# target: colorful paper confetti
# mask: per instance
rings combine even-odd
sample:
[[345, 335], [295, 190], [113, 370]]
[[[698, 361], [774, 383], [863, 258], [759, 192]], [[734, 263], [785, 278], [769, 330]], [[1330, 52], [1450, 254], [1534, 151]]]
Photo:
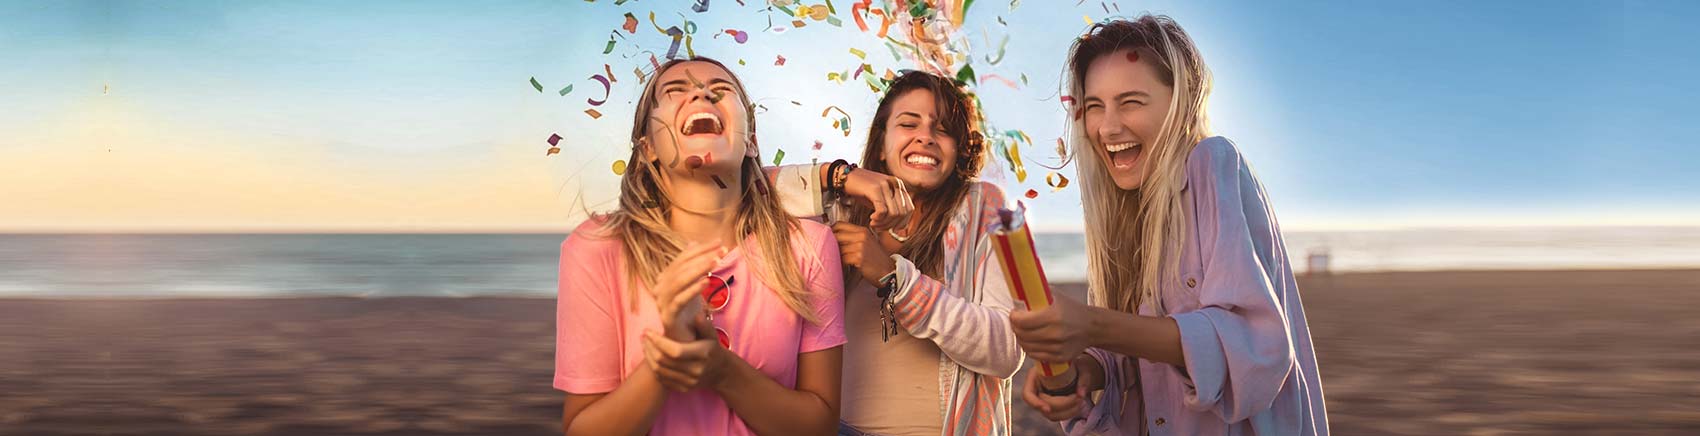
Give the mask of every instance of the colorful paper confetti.
[[1053, 188], [1053, 192], [1061, 191], [1069, 185], [1069, 179], [1060, 173], [1052, 171], [1046, 177], [1046, 183]]
[[568, 84], [567, 86], [557, 92], [561, 96], [565, 96], [573, 90], [573, 84]]
[[591, 77], [591, 79], [596, 80], [604, 86], [605, 93], [602, 99], [598, 100], [593, 98], [587, 99], [587, 103], [593, 106], [599, 106], [605, 103], [608, 97], [611, 93], [611, 83], [607, 78], [600, 74]]
[[594, 119], [598, 119], [603, 115], [595, 109], [585, 109], [585, 113], [590, 116]]
[[539, 81], [534, 77], [530, 77], [530, 84], [538, 91], [536, 92], [542, 93], [543, 87]]
[[623, 176], [626, 172], [627, 168], [627, 164], [625, 160], [616, 160], [612, 165], [612, 170], [615, 175]]
[[776, 166], [780, 165], [784, 158], [786, 153], [782, 148], [776, 151], [774, 159], [772, 164]]
[[558, 146], [559, 141], [564, 138], [557, 134], [552, 134], [546, 141], [552, 146]]
[[1036, 199], [1038, 195], [1038, 191], [1030, 189], [1025, 192], [1025, 197], [1029, 199]]

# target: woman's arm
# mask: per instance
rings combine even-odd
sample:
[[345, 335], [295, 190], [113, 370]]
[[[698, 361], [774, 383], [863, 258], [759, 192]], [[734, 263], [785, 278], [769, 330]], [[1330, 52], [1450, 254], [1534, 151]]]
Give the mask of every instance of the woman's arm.
[[840, 413], [840, 390], [842, 359], [842, 346], [823, 350], [799, 354], [796, 389], [787, 389], [735, 355], [728, 359], [730, 370], [714, 388], [739, 417], [757, 434], [771, 435], [788, 434], [833, 434], [837, 429]]
[[[773, 192], [784, 210], [794, 216], [802, 218], [815, 218], [824, 216], [826, 208], [824, 194], [834, 176], [829, 173], [830, 165], [806, 164], [764, 168], [764, 173], [775, 188]], [[895, 177], [864, 169], [856, 168], [844, 179], [843, 194], [872, 208], [870, 226], [875, 229], [884, 230], [906, 222], [914, 207], [909, 194]]]
[[977, 373], [1006, 378], [1013, 376], [1026, 357], [1017, 343], [1008, 318], [1013, 302], [995, 257], [986, 252], [974, 265], [979, 270], [974, 272], [980, 279], [963, 286], [981, 286], [985, 304], [977, 304], [948, 291], [948, 284], [919, 273], [912, 262], [905, 259], [897, 261], [898, 281], [893, 297], [898, 324], [914, 337], [932, 341], [953, 361]]
[[1088, 332], [1088, 345], [1112, 352], [1182, 367], [1186, 366], [1179, 330], [1174, 319], [1165, 317], [1154, 317], [1131, 314], [1102, 308], [1087, 308]]
[[658, 412], [666, 397], [666, 392], [657, 381], [649, 367], [642, 366], [612, 392], [600, 394], [567, 394], [564, 405], [562, 427], [564, 435], [642, 435], [648, 433]]

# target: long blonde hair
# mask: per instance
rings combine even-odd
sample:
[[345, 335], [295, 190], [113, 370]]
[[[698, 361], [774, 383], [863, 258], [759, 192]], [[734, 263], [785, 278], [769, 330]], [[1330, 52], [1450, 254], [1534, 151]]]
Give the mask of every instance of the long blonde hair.
[[1199, 141], [1210, 135], [1206, 107], [1212, 77], [1189, 35], [1168, 16], [1145, 15], [1133, 20], [1118, 19], [1099, 23], [1074, 42], [1069, 55], [1069, 93], [1076, 102], [1083, 101], [1086, 70], [1096, 58], [1130, 48], [1156, 63], [1160, 79], [1173, 89], [1173, 98], [1155, 142], [1146, 146], [1144, 164], [1150, 169], [1140, 188], [1131, 191], [1119, 189], [1088, 137], [1082, 118], [1074, 112], [1069, 127], [1083, 197], [1089, 272], [1089, 293], [1092, 304], [1134, 314], [1143, 302], [1161, 303], [1156, 298], [1161, 284], [1173, 282], [1178, 276], [1181, 247], [1188, 231], [1180, 190], [1185, 186], [1187, 157]]
[[[668, 224], [674, 203], [670, 195], [659, 182], [663, 164], [647, 158], [644, 149], [654, 145], [647, 138], [649, 113], [657, 103], [656, 94], [660, 77], [669, 69], [687, 62], [703, 62], [712, 64], [726, 71], [745, 106], [749, 129], [737, 136], [748, 141], [746, 147], [756, 148], [754, 108], [742, 83], [724, 64], [706, 57], [672, 59], [652, 73], [638, 100], [631, 135], [632, 146], [629, 169], [622, 177], [618, 209], [603, 216], [607, 220], [605, 226], [621, 241], [628, 283], [642, 283], [645, 288], [655, 286], [655, 277], [684, 249], [684, 241]], [[759, 279], [776, 292], [782, 301], [802, 318], [812, 323], [819, 322], [808, 300], [813, 291], [807, 289], [791, 245], [793, 232], [801, 231], [797, 220], [782, 209], [776, 198], [770, 195], [766, 179], [761, 169], [758, 152], [757, 157], [744, 157], [736, 184], [740, 192], [734, 224], [740, 236], [754, 236], [756, 249], [747, 252], [756, 263]], [[635, 309], [636, 286], [628, 288]]]

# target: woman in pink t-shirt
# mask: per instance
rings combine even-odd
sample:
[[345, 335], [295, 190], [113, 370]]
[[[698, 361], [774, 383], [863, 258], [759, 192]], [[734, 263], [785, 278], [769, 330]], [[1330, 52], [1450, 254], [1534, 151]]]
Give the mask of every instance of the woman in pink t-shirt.
[[828, 434], [838, 429], [843, 300], [839, 250], [830, 229], [820, 224], [795, 219], [781, 209], [765, 183], [754, 138], [753, 111], [740, 82], [721, 63], [705, 58], [672, 60], [657, 69], [639, 97], [631, 139], [630, 169], [623, 177], [618, 210], [582, 223], [563, 243], [560, 266], [555, 387], [566, 392], [562, 429], [567, 435], [682, 434]]

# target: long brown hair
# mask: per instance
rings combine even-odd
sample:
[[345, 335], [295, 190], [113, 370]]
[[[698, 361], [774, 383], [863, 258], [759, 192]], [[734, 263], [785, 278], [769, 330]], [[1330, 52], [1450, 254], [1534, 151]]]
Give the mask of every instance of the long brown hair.
[[[674, 202], [658, 180], [664, 164], [646, 158], [646, 148], [654, 145], [647, 138], [649, 113], [658, 102], [656, 95], [661, 76], [669, 69], [687, 62], [702, 62], [712, 64], [726, 71], [744, 104], [749, 131], [735, 136], [747, 140], [747, 147], [756, 148], [754, 108], [742, 83], [723, 63], [705, 57], [671, 59], [652, 73], [638, 100], [631, 133], [632, 149], [628, 160], [629, 168], [622, 178], [618, 209], [606, 215], [606, 228], [611, 229], [622, 243], [628, 283], [641, 283], [646, 287], [654, 286], [655, 277], [683, 250], [684, 242], [668, 225]], [[740, 235], [755, 237], [757, 247], [747, 252], [755, 257], [759, 277], [798, 315], [812, 323], [819, 322], [806, 297], [813, 291], [806, 289], [791, 243], [793, 233], [801, 230], [798, 222], [781, 208], [776, 198], [769, 196], [758, 153], [756, 157], [743, 158], [737, 183], [740, 194], [734, 225]], [[632, 287], [631, 301], [636, 302], [636, 287]]]
[[1075, 41], [1069, 55], [1069, 93], [1076, 102], [1083, 101], [1087, 69], [1097, 58], [1123, 50], [1133, 50], [1156, 64], [1158, 78], [1173, 89], [1171, 103], [1155, 142], [1149, 145], [1145, 164], [1151, 168], [1139, 189], [1129, 191], [1118, 188], [1087, 135], [1081, 117], [1075, 116], [1069, 126], [1082, 190], [1089, 272], [1089, 293], [1093, 304], [1133, 314], [1143, 302], [1154, 301], [1160, 286], [1178, 277], [1181, 244], [1188, 230], [1180, 191], [1186, 181], [1186, 159], [1197, 143], [1209, 135], [1206, 107], [1212, 77], [1189, 35], [1168, 16], [1145, 15], [1132, 20], [1119, 19], [1099, 23]]
[[[907, 71], [892, 82], [881, 100], [871, 125], [860, 164], [864, 168], [889, 175], [889, 165], [881, 159], [885, 149], [884, 138], [894, 102], [904, 94], [925, 89], [933, 94], [938, 117], [945, 131], [958, 144], [954, 170], [940, 186], [915, 197], [915, 204], [926, 206], [920, 209], [919, 226], [897, 253], [914, 262], [921, 272], [937, 279], [942, 274], [944, 243], [943, 236], [950, 223], [950, 217], [966, 196], [973, 180], [977, 178], [983, 166], [985, 150], [982, 134], [975, 129], [980, 116], [975, 112], [968, 95], [952, 80], [921, 71]], [[852, 223], [864, 226], [869, 225], [871, 209], [859, 205], [852, 209]], [[860, 277], [847, 271], [845, 277]]]

